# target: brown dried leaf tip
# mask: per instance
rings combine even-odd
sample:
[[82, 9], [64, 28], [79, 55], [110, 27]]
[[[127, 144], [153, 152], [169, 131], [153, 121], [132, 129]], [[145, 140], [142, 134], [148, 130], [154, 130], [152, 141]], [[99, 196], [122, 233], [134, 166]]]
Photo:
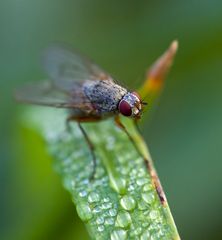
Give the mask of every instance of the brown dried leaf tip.
[[159, 91], [163, 84], [163, 82], [172, 64], [176, 53], [178, 48], [178, 41], [176, 40], [174, 40], [164, 54], [158, 58], [150, 68], [147, 73], [146, 80], [142, 88], [143, 90], [143, 92], [147, 93], [151, 91]]

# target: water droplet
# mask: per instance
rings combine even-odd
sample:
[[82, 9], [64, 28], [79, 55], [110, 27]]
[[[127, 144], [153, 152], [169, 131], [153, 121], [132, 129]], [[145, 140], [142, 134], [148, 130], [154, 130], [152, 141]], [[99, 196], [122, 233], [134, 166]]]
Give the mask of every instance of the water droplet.
[[143, 186], [143, 190], [144, 192], [152, 190], [153, 188], [152, 184], [146, 184]]
[[104, 209], [108, 209], [112, 207], [112, 203], [110, 202], [106, 202], [108, 203], [104, 203], [100, 206]]
[[116, 221], [116, 224], [118, 227], [127, 228], [131, 223], [132, 222], [131, 217], [129, 213], [125, 211], [122, 211], [118, 213]]
[[145, 230], [142, 234], [140, 238], [140, 240], [145, 240], [150, 239], [150, 235], [149, 230]]
[[96, 223], [99, 225], [104, 223], [104, 218], [103, 217], [99, 217], [96, 219]]
[[142, 200], [138, 202], [138, 207], [140, 210], [144, 210], [148, 208], [148, 207], [147, 203]]
[[130, 170], [130, 169], [126, 167], [124, 168], [122, 168], [122, 165], [118, 170], [120, 171], [122, 175], [128, 175], [128, 174]]
[[95, 192], [91, 192], [88, 197], [88, 202], [91, 203], [97, 202], [101, 199], [100, 198], [99, 194]]
[[114, 219], [112, 218], [106, 218], [105, 221], [105, 225], [113, 225], [114, 223]]
[[105, 229], [103, 225], [99, 225], [101, 226], [97, 226], [99, 227], [97, 228], [99, 232], [105, 231], [103, 230]]
[[150, 210], [149, 217], [153, 220], [159, 217], [159, 215], [158, 211], [154, 210], [152, 210], [151, 212]]
[[134, 184], [130, 184], [128, 187], [128, 191], [133, 191], [135, 188]]
[[142, 225], [145, 229], [149, 224], [149, 222], [146, 222], [142, 223]]
[[109, 210], [107, 211], [103, 211], [103, 216], [106, 217], [110, 217]]
[[110, 216], [114, 217], [115, 215], [116, 217], [117, 211], [114, 207], [113, 209], [110, 209], [109, 212]]
[[135, 169], [132, 169], [131, 173], [130, 171], [130, 176], [132, 177], [137, 176], [137, 169], [133, 168]]
[[146, 178], [139, 178], [139, 180], [138, 178], [136, 182], [138, 186], [141, 186], [147, 183], [148, 181], [148, 179]]
[[89, 183], [89, 179], [87, 178], [85, 178], [82, 182], [83, 185], [88, 185]]
[[135, 229], [134, 232], [135, 235], [140, 235], [142, 231], [142, 229], [143, 228], [139, 227]]
[[99, 213], [101, 210], [100, 206], [97, 206], [93, 208], [92, 212], [95, 213]]
[[108, 197], [106, 197], [102, 200], [105, 202], [109, 202], [110, 200], [110, 198]]
[[142, 193], [142, 198], [146, 203], [150, 204], [154, 201], [155, 197], [153, 193], [151, 192], [144, 192], [146, 193]]
[[133, 210], [135, 208], [136, 204], [136, 202], [133, 197], [125, 195], [125, 196], [122, 197], [120, 201], [121, 206], [126, 210]]
[[164, 236], [164, 232], [160, 229], [161, 230], [158, 230], [157, 234], [158, 238], [160, 238]]
[[79, 216], [83, 221], [87, 221], [91, 219], [93, 216], [90, 208], [88, 204], [83, 203], [79, 203], [77, 206], [77, 212]]
[[144, 176], [146, 173], [146, 171], [142, 168], [140, 169], [139, 170], [138, 177], [144, 177]]
[[122, 229], [116, 229], [118, 230], [114, 230], [111, 234], [111, 240], [121, 240], [119, 239], [123, 240], [127, 239], [127, 231], [126, 231]]
[[84, 190], [80, 192], [79, 191], [79, 196], [82, 197], [83, 197], [87, 196], [87, 192]]

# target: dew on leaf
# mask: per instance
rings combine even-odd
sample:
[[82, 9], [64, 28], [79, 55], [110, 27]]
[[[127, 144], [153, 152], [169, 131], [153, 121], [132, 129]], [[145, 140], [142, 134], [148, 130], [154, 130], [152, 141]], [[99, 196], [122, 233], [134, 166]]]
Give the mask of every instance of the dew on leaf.
[[112, 207], [112, 203], [111, 202], [108, 202], [104, 203], [101, 205], [102, 209], [108, 209]]
[[105, 225], [113, 225], [114, 223], [114, 219], [112, 218], [106, 218], [105, 221]]
[[138, 203], [138, 209], [141, 210], [146, 210], [148, 208], [147, 203], [142, 200], [141, 199]]
[[141, 234], [140, 239], [141, 240], [145, 240], [150, 239], [150, 235], [149, 230], [146, 230]]
[[123, 240], [127, 239], [127, 231], [126, 231], [122, 229], [118, 229], [114, 230], [111, 234], [111, 240], [121, 240], [119, 239]]
[[143, 186], [143, 190], [144, 192], [149, 191], [153, 189], [153, 186], [150, 184], [146, 184]]
[[97, 202], [101, 199], [100, 198], [99, 194], [95, 192], [91, 192], [88, 196], [88, 202], [91, 203]]
[[148, 179], [146, 178], [140, 178], [136, 180], [137, 185], [140, 186], [141, 186], [147, 183], [148, 181]]
[[117, 210], [114, 208], [113, 208], [109, 210], [109, 215], [113, 217], [117, 215]]
[[96, 223], [99, 225], [104, 223], [104, 221], [105, 221], [103, 217], [101, 217], [103, 216], [99, 217], [96, 219]]
[[126, 211], [120, 211], [117, 216], [116, 221], [116, 226], [123, 228], [125, 228], [129, 227], [129, 226], [131, 223], [132, 222], [130, 214]]
[[149, 215], [150, 219], [154, 220], [155, 219], [159, 217], [159, 212], [155, 210], [151, 210], [153, 211], [150, 211]]
[[136, 204], [136, 202], [133, 197], [126, 195], [122, 197], [120, 201], [121, 206], [126, 210], [133, 210], [135, 208]]
[[93, 215], [90, 208], [88, 204], [84, 203], [80, 202], [82, 203], [77, 204], [77, 208], [76, 206], [77, 212], [79, 216], [83, 221], [87, 221], [91, 219], [93, 216]]
[[101, 210], [100, 206], [95, 206], [97, 207], [94, 207], [92, 211], [93, 213], [97, 213], [101, 212]]
[[103, 225], [99, 225], [97, 229], [98, 229], [99, 233], [100, 232], [104, 231], [105, 227]]
[[146, 203], [150, 204], [154, 201], [155, 197], [153, 193], [151, 192], [145, 192], [143, 193], [142, 194], [142, 198]]
[[82, 191], [80, 191], [79, 194], [80, 197], [84, 197], [87, 196], [87, 192], [84, 190]]
[[104, 199], [103, 197], [103, 202], [107, 202], [106, 203], [110, 201], [110, 198], [109, 197], [105, 197]]
[[142, 231], [142, 227], [137, 227], [134, 232], [135, 235], [140, 235]]

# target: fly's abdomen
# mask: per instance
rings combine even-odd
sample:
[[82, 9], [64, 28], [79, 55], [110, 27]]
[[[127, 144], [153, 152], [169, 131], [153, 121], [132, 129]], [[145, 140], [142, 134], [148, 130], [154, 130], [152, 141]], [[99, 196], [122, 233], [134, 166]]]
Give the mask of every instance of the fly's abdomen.
[[86, 95], [94, 107], [97, 112], [104, 115], [109, 115], [117, 112], [117, 107], [119, 102], [122, 98], [127, 92], [128, 91], [124, 88], [116, 84], [112, 81], [104, 80], [106, 81], [87, 81], [84, 85], [83, 87], [85, 95]]

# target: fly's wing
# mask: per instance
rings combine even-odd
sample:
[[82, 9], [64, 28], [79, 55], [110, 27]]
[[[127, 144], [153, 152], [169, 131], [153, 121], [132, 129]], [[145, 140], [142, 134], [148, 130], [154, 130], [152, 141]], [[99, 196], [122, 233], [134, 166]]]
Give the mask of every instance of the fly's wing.
[[46, 106], [48, 106], [60, 108], [70, 108], [75, 111], [75, 110], [79, 110], [75, 112], [77, 112], [88, 113], [92, 111], [93, 111], [93, 107], [89, 101], [85, 96], [82, 91], [81, 88], [76, 89], [69, 96], [68, 94], [57, 89], [49, 82], [43, 82], [41, 83], [37, 83], [28, 85], [16, 91], [15, 96], [16, 100], [20, 102], [39, 105]]
[[49, 76], [54, 82], [57, 87], [66, 91], [70, 91], [76, 87], [76, 85], [81, 84], [87, 80], [95, 81], [101, 80], [105, 80], [112, 81], [112, 79], [107, 73], [94, 63], [86, 57], [77, 51], [72, 50], [68, 48], [57, 45], [53, 45], [47, 49], [44, 53], [43, 58], [43, 64], [46, 71]]
[[16, 97], [18, 101], [33, 104], [56, 107], [63, 108], [70, 108], [79, 114], [83, 114], [96, 113], [91, 103], [82, 90], [84, 89], [83, 84], [87, 81], [98, 81], [102, 80], [113, 81], [109, 75], [86, 57], [76, 51], [63, 47], [57, 45], [53, 45], [44, 52], [43, 61], [44, 67], [49, 76], [52, 81], [50, 84], [49, 82], [38, 84], [30, 85], [21, 89], [16, 92]]

